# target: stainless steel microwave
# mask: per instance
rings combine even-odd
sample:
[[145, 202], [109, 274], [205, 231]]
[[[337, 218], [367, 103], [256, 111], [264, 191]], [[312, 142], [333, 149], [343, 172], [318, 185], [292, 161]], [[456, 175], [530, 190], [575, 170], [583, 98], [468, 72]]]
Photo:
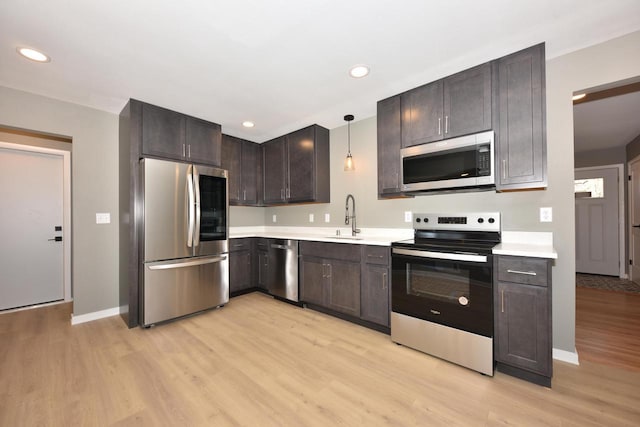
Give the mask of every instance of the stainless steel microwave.
[[472, 187], [481, 188], [495, 186], [494, 165], [494, 131], [488, 131], [481, 133], [409, 147], [401, 150], [402, 165], [402, 192], [445, 190]]

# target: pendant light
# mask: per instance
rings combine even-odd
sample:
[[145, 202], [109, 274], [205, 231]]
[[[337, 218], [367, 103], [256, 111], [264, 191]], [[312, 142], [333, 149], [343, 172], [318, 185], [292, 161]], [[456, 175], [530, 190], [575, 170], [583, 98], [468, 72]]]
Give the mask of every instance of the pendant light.
[[344, 171], [353, 171], [355, 170], [355, 166], [353, 160], [350, 150], [350, 122], [354, 120], [354, 116], [350, 114], [344, 116], [344, 120], [347, 121], [348, 125], [348, 153], [346, 157], [345, 162]]

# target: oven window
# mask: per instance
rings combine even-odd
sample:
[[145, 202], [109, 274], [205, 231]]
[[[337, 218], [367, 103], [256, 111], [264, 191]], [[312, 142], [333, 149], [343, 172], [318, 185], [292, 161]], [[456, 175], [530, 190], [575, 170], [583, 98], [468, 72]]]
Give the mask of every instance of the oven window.
[[458, 303], [462, 302], [467, 306], [470, 296], [470, 275], [468, 270], [461, 270], [454, 265], [453, 267], [432, 267], [428, 268], [420, 265], [412, 264], [407, 264], [407, 294], [425, 298], [434, 299], [446, 302], [454, 302]]

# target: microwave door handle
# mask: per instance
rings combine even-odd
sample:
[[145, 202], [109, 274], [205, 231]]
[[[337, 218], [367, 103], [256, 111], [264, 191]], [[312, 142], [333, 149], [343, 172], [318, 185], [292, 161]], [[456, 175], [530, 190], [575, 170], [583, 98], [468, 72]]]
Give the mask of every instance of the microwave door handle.
[[194, 209], [194, 189], [192, 175], [192, 166], [190, 165], [187, 169], [186, 179], [187, 183], [187, 247], [193, 247], [194, 227], [195, 214]]
[[193, 236], [194, 243], [194, 247], [199, 246], [200, 242], [201, 215], [201, 202], [199, 180], [199, 174], [196, 167], [193, 165], [193, 176], [195, 199], [194, 208], [195, 212], [195, 216], [194, 237]]

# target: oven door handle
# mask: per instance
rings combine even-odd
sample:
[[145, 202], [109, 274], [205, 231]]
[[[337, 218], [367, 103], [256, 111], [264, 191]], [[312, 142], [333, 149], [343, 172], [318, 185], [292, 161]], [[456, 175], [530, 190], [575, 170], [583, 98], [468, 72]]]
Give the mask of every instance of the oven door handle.
[[393, 248], [392, 253], [394, 254], [412, 256], [424, 258], [441, 259], [448, 260], [463, 261], [483, 263], [487, 263], [487, 256], [479, 255], [436, 252], [418, 250], [414, 250], [398, 248]]

